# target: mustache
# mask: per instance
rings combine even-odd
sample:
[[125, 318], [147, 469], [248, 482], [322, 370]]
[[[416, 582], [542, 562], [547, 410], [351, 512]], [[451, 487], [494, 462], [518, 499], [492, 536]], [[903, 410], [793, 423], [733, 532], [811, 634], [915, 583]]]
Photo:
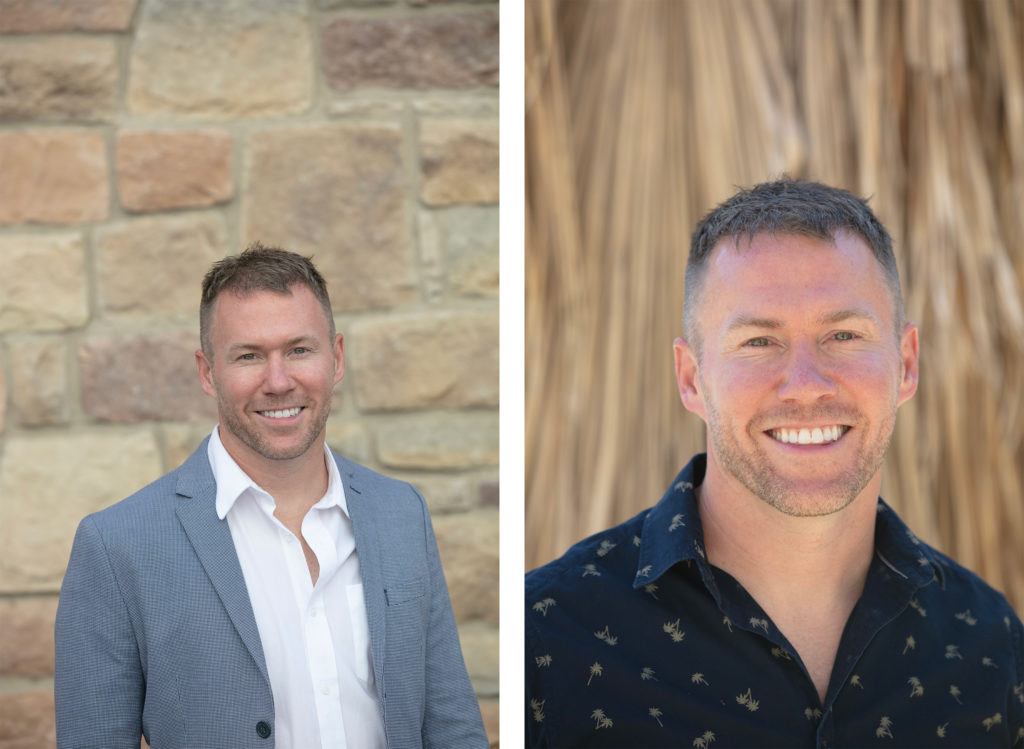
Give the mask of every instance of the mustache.
[[776, 409], [771, 412], [759, 415], [753, 422], [754, 426], [762, 430], [784, 426], [811, 423], [853, 426], [862, 420], [861, 412], [854, 408], [827, 405], [815, 407], [791, 407]]

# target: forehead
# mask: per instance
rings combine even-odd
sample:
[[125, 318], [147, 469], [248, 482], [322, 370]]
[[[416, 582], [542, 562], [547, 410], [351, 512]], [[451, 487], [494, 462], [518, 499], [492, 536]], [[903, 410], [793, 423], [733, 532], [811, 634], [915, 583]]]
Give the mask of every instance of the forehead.
[[720, 241], [712, 252], [703, 286], [702, 297], [705, 303], [702, 317], [716, 317], [715, 313], [796, 315], [801, 314], [827, 314], [830, 308], [839, 309], [861, 306], [868, 308], [882, 320], [892, 320], [895, 312], [890, 286], [884, 271], [865, 241], [857, 234], [837, 231], [832, 241], [807, 236], [759, 234], [751, 238], [730, 238]]
[[312, 291], [302, 284], [294, 284], [289, 287], [289, 293], [266, 290], [258, 290], [250, 292], [225, 291], [216, 297], [213, 308], [211, 332], [213, 340], [227, 344], [243, 339], [252, 341], [270, 340], [276, 337], [302, 335], [327, 335], [329, 331], [325, 313]]

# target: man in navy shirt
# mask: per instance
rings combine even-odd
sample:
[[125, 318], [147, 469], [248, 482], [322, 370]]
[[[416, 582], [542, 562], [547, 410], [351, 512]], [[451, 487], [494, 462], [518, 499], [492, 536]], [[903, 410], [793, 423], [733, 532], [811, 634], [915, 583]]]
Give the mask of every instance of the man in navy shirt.
[[526, 575], [527, 743], [531, 746], [701, 747], [752, 746], [1007, 746], [1024, 744], [1024, 628], [1004, 597], [971, 573], [917, 539], [879, 496], [882, 466], [898, 407], [916, 392], [918, 374], [918, 330], [906, 320], [890, 236], [864, 202], [842, 189], [786, 179], [743, 190], [705, 216], [694, 232], [686, 275], [684, 338], [675, 341], [676, 374], [682, 403], [707, 423], [707, 454], [694, 457], [652, 509], [572, 547], [563, 557]]

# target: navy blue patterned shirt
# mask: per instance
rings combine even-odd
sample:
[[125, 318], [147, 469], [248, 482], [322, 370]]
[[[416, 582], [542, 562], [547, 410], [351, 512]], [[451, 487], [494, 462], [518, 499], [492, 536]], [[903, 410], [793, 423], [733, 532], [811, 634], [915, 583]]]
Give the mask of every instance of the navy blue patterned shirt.
[[560, 558], [526, 575], [526, 744], [541, 747], [833, 747], [1004, 747], [1024, 744], [1024, 628], [1004, 597], [967, 570], [917, 539], [886, 504], [879, 500], [874, 554], [863, 593], [845, 626], [824, 704], [797, 653], [760, 607], [735, 579], [706, 561], [694, 487], [703, 480], [707, 459], [700, 454], [681, 472], [659, 503], [623, 524], [578, 543]]

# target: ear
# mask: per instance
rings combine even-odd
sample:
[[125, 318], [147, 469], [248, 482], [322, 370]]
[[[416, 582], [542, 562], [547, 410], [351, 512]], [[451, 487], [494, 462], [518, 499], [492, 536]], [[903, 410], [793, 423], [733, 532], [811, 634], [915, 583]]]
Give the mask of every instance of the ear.
[[686, 408], [706, 421], [706, 412], [698, 375], [698, 362], [696, 353], [686, 341], [681, 338], [676, 338], [674, 344], [675, 366], [677, 383], [681, 400]]
[[212, 366], [206, 357], [202, 350], [195, 350], [195, 356], [198, 373], [201, 385], [205, 393], [216, 398], [216, 394], [212, 379]]
[[916, 391], [918, 383], [919, 365], [919, 354], [918, 327], [913, 323], [906, 323], [901, 337], [900, 346], [901, 366], [902, 374], [898, 394], [897, 405], [901, 405], [911, 397]]
[[333, 353], [335, 364], [335, 370], [334, 383], [335, 385], [340, 382], [344, 375], [345, 371], [344, 342], [343, 335], [339, 333], [335, 337], [333, 349]]

